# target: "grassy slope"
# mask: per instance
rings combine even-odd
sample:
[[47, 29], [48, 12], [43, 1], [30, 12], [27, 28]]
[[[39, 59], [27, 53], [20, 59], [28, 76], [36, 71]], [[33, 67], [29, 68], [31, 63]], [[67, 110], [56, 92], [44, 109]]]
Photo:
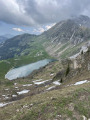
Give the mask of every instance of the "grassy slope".
[[81, 120], [83, 119], [82, 116], [86, 116], [88, 119], [90, 116], [89, 117], [90, 106], [90, 96], [89, 98], [90, 91], [90, 87], [89, 89], [90, 83], [88, 84], [86, 84], [78, 86], [74, 86], [68, 87], [61, 89], [55, 90], [48, 92], [32, 96], [33, 97], [28, 97], [13, 103], [14, 104], [8, 105], [5, 107], [0, 109], [0, 119], [3, 120], [38, 120], [55, 120], [53, 119], [62, 120], [68, 120], [66, 119], [75, 120]]
[[[83, 80], [90, 80], [90, 71], [87, 72], [86, 70], [83, 71], [76, 76], [75, 76], [68, 80], [61, 84], [63, 85], [56, 87], [56, 90], [41, 92], [47, 88], [43, 86], [35, 87], [34, 89], [32, 85], [32, 87], [23, 88], [22, 85], [25, 84], [32, 83], [33, 80], [41, 79], [46, 80], [51, 78], [54, 77], [49, 75], [54, 72], [54, 76], [61, 68], [62, 70], [62, 66], [59, 61], [54, 62], [56, 63], [51, 63], [51, 64], [36, 72], [36, 75], [35, 73], [32, 79], [29, 75], [27, 78], [15, 80], [16, 81], [12, 81], [12, 83], [17, 83], [17, 85], [20, 89], [19, 91], [23, 89], [30, 89], [30, 93], [29, 94], [24, 96], [29, 96], [27, 97], [22, 99], [12, 103], [12, 104], [5, 106], [7, 107], [1, 108], [0, 109], [0, 120], [41, 120], [56, 120], [54, 119], [61, 120], [68, 120], [66, 119], [75, 120], [83, 120], [83, 116], [90, 118], [90, 112], [89, 114], [90, 108], [90, 87], [90, 83], [86, 83], [82, 85], [72, 86], [66, 86], [72, 84], [73, 84], [78, 81]], [[11, 89], [10, 86], [6, 86], [5, 88], [9, 87], [11, 92], [12, 90], [12, 94], [15, 94], [15, 85], [14, 87], [12, 84]], [[1, 90], [4, 95], [5, 93], [4, 88], [3, 86]], [[39, 91], [40, 93], [36, 92]]]
[[[82, 42], [84, 43], [79, 43], [78, 45], [74, 46], [72, 46], [64, 51], [61, 55], [60, 58], [63, 59], [64, 59], [73, 55], [79, 52], [82, 46], [86, 44], [86, 42]], [[65, 47], [67, 47], [66, 45]]]
[[[68, 85], [68, 84], [72, 84], [76, 82], [76, 81], [88, 79], [90, 80], [90, 73], [85, 73], [85, 70], [84, 73], [71, 79], [69, 80], [71, 81], [67, 81], [58, 88], [56, 89], [58, 90], [53, 90], [49, 92], [45, 92], [40, 94], [33, 94], [33, 96], [30, 96], [25, 98], [21, 100], [19, 100], [3, 108], [0, 108], [0, 119], [3, 120], [56, 120], [54, 119], [61, 120], [68, 120], [66, 119], [73, 120], [81, 120], [83, 119], [83, 115], [88, 118], [90, 118], [90, 113], [89, 115], [90, 107], [90, 96], [89, 98], [90, 92], [90, 83], [78, 86], [64, 87]], [[47, 57], [47, 58], [49, 57], [48, 54], [44, 51], [42, 47], [39, 46], [39, 44], [37, 44], [39, 49], [34, 51], [34, 52], [32, 51], [30, 55], [18, 58], [19, 60], [10, 59], [7, 61], [11, 63], [11, 64], [4, 62], [6, 61], [1, 61], [1, 64], [3, 68], [4, 72], [1, 73], [5, 73], [6, 73], [7, 70], [14, 66], [15, 67], [25, 64], [27, 64], [31, 62], [35, 62], [36, 61], [36, 57], [34, 57], [34, 53], [36, 56], [36, 53], [42, 50], [45, 52], [44, 55], [45, 56], [39, 56], [38, 55], [37, 60], [42, 59]], [[61, 63], [56, 62], [55, 65], [52, 65], [45, 67], [45, 69], [38, 73], [37, 73], [33, 79], [37, 79], [36, 80], [41, 78], [46, 80], [47, 79], [51, 78], [50, 75], [52, 73], [57, 73], [63, 67], [59, 64]], [[15, 89], [12, 83], [16, 82], [20, 84], [18, 85], [23, 84], [30, 83], [31, 79], [32, 78], [25, 78], [27, 79], [23, 79], [17, 80], [13, 82], [7, 82], [7, 86], [3, 86], [0, 88], [2, 92], [3, 95], [4, 93], [4, 88], [8, 86], [13, 93], [14, 95], [16, 91], [12, 89]], [[41, 91], [45, 88], [40, 87]], [[3, 78], [3, 74], [1, 76], [1, 78]], [[20, 89], [22, 89], [21, 87], [20, 85]], [[39, 90], [39, 89], [40, 88], [36, 89]]]
[[[53, 57], [57, 57], [57, 59], [65, 59], [79, 52], [82, 46], [84, 46], [86, 44], [88, 43], [86, 42], [90, 41], [90, 39], [88, 39], [88, 41], [83, 42], [80, 43], [74, 46], [74, 45], [69, 42], [64, 43], [59, 46], [57, 46], [58, 44], [51, 43], [47, 41], [45, 43], [44, 48], [45, 48], [48, 53], [49, 51], [49, 54], [54, 53], [52, 55]], [[49, 50], [46, 49], [49, 48], [50, 44], [52, 45], [51, 49]], [[57, 49], [58, 47], [58, 50], [54, 52], [54, 49]]]

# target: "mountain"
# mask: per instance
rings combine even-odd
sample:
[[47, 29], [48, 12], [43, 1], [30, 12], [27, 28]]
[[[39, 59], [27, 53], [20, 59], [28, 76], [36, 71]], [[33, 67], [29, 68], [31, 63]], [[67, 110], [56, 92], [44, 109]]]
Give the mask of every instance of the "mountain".
[[74, 22], [81, 26], [81, 25], [87, 27], [89, 27], [90, 29], [90, 18], [89, 17], [84, 15], [80, 15], [79, 17], [75, 17], [73, 18]]
[[[21, 55], [23, 51], [27, 48], [27, 49], [33, 46], [29, 45], [30, 42], [35, 42], [34, 41], [35, 35], [23, 34], [25, 35], [19, 35], [7, 40], [0, 48], [0, 53], [1, 59], [5, 59], [12, 58], [16, 55], [20, 56], [20, 53]], [[24, 53], [24, 55], [27, 54], [28, 51]], [[30, 41], [29, 40], [30, 38]]]
[[35, 35], [25, 34], [21, 34], [23, 35], [19, 35], [9, 39], [3, 43], [4, 44], [0, 46], [0, 59], [4, 60], [2, 59], [7, 59], [17, 57], [29, 55], [31, 55], [29, 56], [33, 55], [33, 58], [39, 51], [39, 53], [44, 51], [43, 50], [41, 47], [41, 45], [39, 45], [38, 41], [38, 37]]
[[57, 59], [61, 58], [64, 58], [72, 55], [76, 53], [74, 52], [78, 52], [82, 46], [83, 45], [89, 41], [90, 39], [90, 27], [89, 22], [90, 24], [90, 18], [85, 16], [81, 16], [71, 19], [65, 20], [58, 23], [50, 29], [42, 34], [44, 35], [44, 36], [46, 40], [47, 41], [43, 43], [45, 44], [43, 44], [46, 50], [50, 55], [59, 58]]
[[0, 60], [5, 60], [0, 63], [0, 67], [3, 63], [3, 66], [7, 66], [6, 69], [1, 69], [3, 70], [0, 74], [1, 76], [5, 75], [5, 74], [10, 68], [19, 66], [27, 64], [43, 59], [48, 58], [52, 58], [60, 60], [63, 59], [67, 58], [79, 52], [83, 48], [89, 44], [90, 44], [90, 31], [89, 24], [90, 18], [86, 16], [80, 16], [70, 19], [61, 21], [55, 25], [50, 29], [46, 31], [40, 35], [34, 35], [26, 34], [18, 35], [5, 41], [4, 43], [0, 45]]
[[8, 39], [14, 37], [16, 35], [8, 34], [4, 34], [6, 35], [2, 35], [4, 36], [8, 38]]
[[6, 42], [5, 41], [9, 38], [2, 36], [0, 36], [0, 43]]
[[[36, 48], [37, 44], [35, 43], [37, 43], [40, 45], [37, 47], [42, 46], [50, 56], [55, 57], [59, 59], [62, 59], [72, 55], [76, 53], [80, 50], [83, 45], [87, 44], [90, 39], [90, 18], [86, 16], [81, 15], [81, 16], [66, 20], [64, 20], [58, 23], [50, 29], [46, 31], [42, 34], [38, 36], [34, 35], [27, 34], [19, 35], [7, 40], [2, 46], [1, 44], [0, 51], [0, 59], [5, 59], [12, 58], [16, 56], [21, 56], [30, 54], [30, 51], [32, 51], [32, 49]], [[34, 43], [36, 44], [33, 44]]]
[[6, 34], [5, 35], [1, 35], [0, 38], [0, 44], [3, 43], [8, 39], [14, 37], [14, 35]]

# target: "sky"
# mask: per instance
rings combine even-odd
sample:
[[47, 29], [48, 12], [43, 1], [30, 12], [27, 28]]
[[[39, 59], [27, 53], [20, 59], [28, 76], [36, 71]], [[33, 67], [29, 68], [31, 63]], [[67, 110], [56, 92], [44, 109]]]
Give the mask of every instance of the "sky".
[[50, 29], [50, 28], [58, 22], [62, 20], [70, 18], [74, 16], [85, 15], [89, 16], [90, 18], [90, 0], [0, 0], [0, 35], [8, 34], [12, 34], [14, 35], [26, 33], [35, 34], [40, 34], [46, 30]]

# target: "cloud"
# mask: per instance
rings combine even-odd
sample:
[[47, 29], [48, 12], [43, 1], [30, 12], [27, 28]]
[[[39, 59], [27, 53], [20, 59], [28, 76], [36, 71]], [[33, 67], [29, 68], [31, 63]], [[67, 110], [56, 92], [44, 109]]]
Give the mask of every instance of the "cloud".
[[44, 33], [42, 32], [46, 31], [55, 25], [57, 23], [55, 23], [41, 27], [38, 28], [33, 30], [33, 32], [40, 33]]
[[25, 31], [20, 28], [11, 28], [15, 31], [22, 32], [23, 32]]
[[46, 30], [47, 30], [54, 26], [56, 23], [52, 23], [54, 24], [48, 25], [45, 26]]
[[40, 28], [35, 29], [32, 31], [38, 33], [42, 33], [46, 30], [44, 28], [40, 27]]
[[0, 13], [0, 20], [10, 24], [21, 25], [26, 25], [27, 26], [31, 24], [33, 25], [34, 24], [34, 20], [32, 20], [32, 17], [31, 17], [25, 13], [24, 8], [23, 10], [23, 6], [19, 5], [16, 0], [7, 0], [7, 2], [3, 0], [0, 0], [0, 11], [3, 11], [1, 12]]
[[[0, 20], [10, 24], [14, 24], [24, 26], [39, 26], [44, 24], [55, 23], [59, 21], [64, 19], [69, 18], [72, 16], [77, 16], [81, 14], [84, 14], [90, 16], [90, 1], [88, 0], [10, 0], [4, 1], [6, 0], [0, 0]], [[49, 26], [46, 27], [49, 28]]]

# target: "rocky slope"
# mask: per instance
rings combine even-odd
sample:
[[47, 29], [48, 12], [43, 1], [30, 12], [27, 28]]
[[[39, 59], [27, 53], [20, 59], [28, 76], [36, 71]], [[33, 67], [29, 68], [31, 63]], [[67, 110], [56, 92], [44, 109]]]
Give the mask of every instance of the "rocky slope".
[[44, 46], [46, 49], [46, 50], [49, 54], [58, 58], [64, 58], [70, 56], [79, 50], [81, 47], [83, 45], [89, 41], [90, 41], [90, 18], [86, 16], [81, 16], [71, 19], [65, 20], [58, 23], [49, 30], [43, 33], [45, 36], [47, 40], [44, 44]]

